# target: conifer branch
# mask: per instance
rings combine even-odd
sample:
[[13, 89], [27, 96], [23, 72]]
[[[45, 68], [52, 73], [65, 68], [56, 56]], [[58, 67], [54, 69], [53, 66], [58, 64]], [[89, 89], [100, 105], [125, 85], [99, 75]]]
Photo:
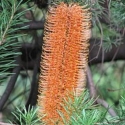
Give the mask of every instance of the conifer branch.
[[1, 98], [0, 99], [0, 110], [1, 112], [3, 108], [11, 93], [13, 89], [17, 79], [20, 72], [21, 68], [22, 67], [18, 66], [14, 68], [12, 74], [12, 75], [5, 90]]
[[7, 33], [9, 28], [10, 28], [11, 24], [11, 23], [13, 20], [15, 14], [16, 8], [15, 1], [14, 4], [12, 6], [12, 10], [9, 22], [8, 22], [4, 31], [1, 38], [0, 45], [5, 41], [5, 37]]

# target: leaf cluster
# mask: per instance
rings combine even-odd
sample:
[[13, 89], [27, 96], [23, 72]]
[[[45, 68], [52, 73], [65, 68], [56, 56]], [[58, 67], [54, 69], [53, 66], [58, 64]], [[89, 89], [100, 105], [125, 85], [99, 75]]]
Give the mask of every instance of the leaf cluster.
[[[109, 116], [107, 117], [108, 112], [106, 111], [109, 109], [103, 109], [101, 106], [93, 104], [95, 103], [95, 101], [94, 99], [90, 99], [88, 91], [85, 91], [80, 97], [76, 97], [74, 103], [69, 97], [69, 100], [65, 100], [67, 105], [64, 108], [68, 114], [69, 112], [68, 110], [70, 106], [70, 110], [72, 107], [72, 115], [71, 115], [69, 120], [67, 122], [67, 118], [65, 118], [63, 114], [59, 110], [58, 112], [61, 117], [63, 121], [64, 125], [108, 125], [123, 125], [125, 121], [125, 117], [124, 119], [125, 113], [125, 98], [123, 97], [121, 98], [121, 102], [119, 108], [116, 109], [117, 113], [118, 116], [114, 117]], [[41, 120], [37, 117], [37, 113], [39, 109], [39, 108], [30, 107], [30, 105], [28, 109], [24, 108], [26, 107], [21, 108], [21, 109], [17, 107], [16, 111], [12, 113], [13, 115], [20, 125], [41, 125], [45, 124], [39, 121]], [[46, 114], [43, 114], [43, 118], [44, 116]], [[58, 125], [58, 123], [56, 124], [55, 122], [55, 125]]]
[[114, 23], [117, 27], [121, 28], [125, 26], [125, 1], [123, 0], [119, 0], [121, 1], [112, 1], [111, 4], [111, 13], [112, 23]]
[[11, 1], [6, 0], [2, 0], [0, 3], [0, 83], [4, 83], [3, 82], [7, 77], [13, 73], [10, 73], [11, 69], [12, 69], [16, 66], [15, 59], [20, 53], [19, 54], [18, 50], [21, 44], [20, 43], [18, 40], [19, 37], [22, 36], [22, 34], [18, 31], [24, 27], [20, 27], [16, 26], [19, 25], [23, 23], [20, 19], [25, 13], [28, 10], [25, 10], [19, 13], [22, 0], [20, 0], [20, 2], [15, 1], [17, 0], [9, 0]]
[[105, 110], [101, 109], [99, 105], [95, 105], [95, 99], [90, 99], [88, 91], [86, 91], [79, 96], [80, 97], [75, 97], [74, 101], [69, 98], [67, 99], [69, 100], [64, 99], [66, 104], [63, 107], [68, 114], [72, 113], [69, 120], [68, 121], [66, 117], [65, 119], [65, 116], [60, 112], [62, 111], [58, 111], [58, 112], [60, 115], [62, 119], [64, 124], [67, 125], [93, 125], [97, 123], [103, 122], [105, 118], [107, 111], [108, 110]]
[[25, 106], [23, 108], [19, 108], [17, 107], [15, 112], [12, 112], [12, 113], [16, 120], [13, 122], [18, 121], [15, 123], [19, 124], [18, 123], [21, 125], [40, 125], [40, 120], [37, 116], [38, 108], [33, 107], [29, 106], [27, 110]]

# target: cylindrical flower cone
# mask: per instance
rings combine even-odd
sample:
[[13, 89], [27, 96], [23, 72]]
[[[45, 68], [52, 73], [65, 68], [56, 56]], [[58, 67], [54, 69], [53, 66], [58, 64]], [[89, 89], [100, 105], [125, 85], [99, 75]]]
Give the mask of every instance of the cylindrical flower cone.
[[[75, 3], [68, 4], [62, 3], [58, 4], [60, 5], [54, 5], [49, 8], [45, 25], [44, 38], [44, 42], [42, 54], [41, 59], [40, 68], [39, 87], [38, 106], [40, 107], [39, 112], [39, 117], [40, 117], [45, 114], [45, 117], [42, 118], [42, 121], [46, 123], [48, 125], [53, 125], [55, 124], [62, 125], [63, 123], [62, 119], [58, 111], [59, 111], [63, 114], [66, 119], [69, 119], [71, 114], [66, 112], [63, 106], [62, 105], [66, 106], [63, 100], [67, 98], [67, 96], [73, 100], [75, 95], [79, 95], [83, 90], [85, 86], [86, 82], [86, 69], [88, 61], [88, 46], [89, 46], [88, 42], [90, 38], [91, 35], [90, 30], [90, 21], [91, 15], [88, 9]], [[75, 94], [74, 96], [73, 94], [74, 92]]]

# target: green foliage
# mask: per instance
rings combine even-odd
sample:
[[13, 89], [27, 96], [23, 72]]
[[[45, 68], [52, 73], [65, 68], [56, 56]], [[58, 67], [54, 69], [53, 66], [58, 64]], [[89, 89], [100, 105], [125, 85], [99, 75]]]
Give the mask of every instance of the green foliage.
[[112, 1], [111, 4], [111, 13], [112, 23], [114, 23], [117, 27], [121, 28], [125, 26], [125, 1], [124, 0], [120, 0], [118, 1]]
[[103, 123], [105, 125], [105, 124], [112, 125], [124, 125], [125, 123], [125, 98], [123, 97], [120, 98], [120, 103], [119, 107], [116, 108], [117, 114], [117, 116], [115, 117], [111, 117], [105, 121], [108, 121]]
[[17, 125], [19, 123], [21, 125], [40, 125], [39, 121], [41, 120], [37, 117], [37, 114], [38, 108], [30, 107], [29, 105], [28, 111], [25, 107], [25, 106], [22, 108], [21, 109], [17, 107], [16, 111], [14, 112], [12, 112], [12, 113], [16, 120], [13, 122], [17, 121], [18, 122]]
[[[105, 118], [107, 111], [108, 110], [103, 110], [98, 106], [94, 104], [95, 102], [95, 100], [89, 98], [89, 94], [88, 91], [86, 91], [79, 97], [75, 97], [75, 101], [73, 103], [72, 100], [70, 98], [67, 100], [65, 100], [67, 106], [64, 107], [67, 112], [68, 113], [69, 113], [68, 109], [70, 108], [68, 107], [72, 108], [72, 114], [69, 121], [67, 121], [63, 114], [59, 110], [58, 112], [62, 118], [65, 125], [93, 125], [97, 123], [103, 122]], [[40, 119], [38, 117], [37, 119], [37, 114], [38, 108], [29, 107], [27, 111], [25, 107], [21, 108], [17, 108], [15, 112], [12, 113], [16, 120], [13, 122], [17, 121], [20, 125], [41, 125], [44, 123], [40, 123]], [[44, 117], [44, 114], [43, 115]]]
[[89, 97], [87, 93], [84, 94], [84, 95], [80, 97], [76, 97], [75, 101], [73, 105], [74, 109], [73, 114], [71, 117], [70, 124], [73, 125], [92, 125], [101, 121], [101, 123], [104, 119], [106, 114], [106, 111], [102, 112], [99, 108], [99, 106], [94, 105], [94, 101], [95, 103], [94, 99], [89, 99]]
[[94, 99], [90, 99], [88, 91], [85, 91], [81, 96], [77, 97], [76, 96], [73, 102], [69, 97], [68, 100], [65, 100], [65, 106], [63, 106], [66, 111], [66, 112], [70, 114], [72, 109], [72, 113], [69, 120], [67, 121], [65, 117], [62, 113], [61, 111], [58, 111], [65, 125], [93, 125], [97, 123], [103, 122], [105, 118], [107, 111], [102, 109], [101, 108], [99, 105], [94, 105], [95, 101]]
[[[3, 0], [5, 1], [1, 1], [0, 5], [1, 9], [0, 18], [1, 16], [0, 21], [0, 32], [1, 30], [0, 35], [0, 44], [7, 43], [5, 42], [10, 42], [10, 43], [20, 36], [20, 34], [17, 34], [16, 30], [17, 31], [18, 31], [24, 27], [18, 27], [17, 29], [17, 25], [24, 23], [20, 20], [20, 18], [23, 14], [24, 16], [24, 14], [26, 11], [27, 10], [20, 12], [22, 13], [16, 13], [19, 11], [21, 2], [23, 1], [21, 0], [19, 3], [15, 0], [7, 1], [9, 0]], [[16, 35], [13, 34], [16, 33]], [[5, 45], [4, 47], [6, 47]]]
[[120, 105], [119, 105], [117, 109], [116, 107], [116, 110], [118, 114], [118, 116], [115, 121], [116, 121], [116, 124], [123, 125], [125, 122], [125, 97], [122, 96], [119, 101], [120, 101]]
[[23, 23], [20, 19], [21, 16], [24, 15], [24, 14], [26, 10], [21, 12], [22, 13], [16, 13], [19, 11], [22, 0], [19, 3], [15, 0], [2, 0], [0, 3], [0, 83], [3, 83], [8, 76], [12, 74], [8, 69], [10, 70], [12, 68], [16, 66], [15, 61], [15, 57], [17, 57], [20, 53], [17, 51], [20, 46], [20, 44], [17, 39], [21, 36], [23, 35], [19, 33], [19, 30], [23, 28], [24, 27], [18, 27], [16, 26]]
[[[105, 109], [98, 105], [94, 105], [95, 101], [94, 99], [90, 99], [88, 91], [86, 91], [79, 97], [75, 97], [75, 101], [73, 103], [72, 100], [70, 98], [67, 100], [65, 100], [66, 105], [64, 106], [63, 106], [67, 113], [68, 113], [71, 115], [69, 120], [67, 122], [67, 118], [65, 118], [61, 111], [58, 111], [64, 123], [64, 125], [107, 125], [105, 124], [112, 125], [124, 125], [125, 119], [124, 120], [125, 112], [125, 98], [123, 97], [120, 98], [120, 103], [119, 107], [116, 108], [117, 114], [119, 116], [114, 117], [108, 116], [107, 118], [107, 110], [109, 109]], [[17, 121], [19, 125], [41, 125], [45, 123], [41, 123], [39, 117], [38, 119], [37, 114], [38, 108], [30, 107], [29, 107], [27, 111], [25, 107], [21, 108], [17, 108], [17, 110], [16, 111], [12, 113], [16, 120], [13, 122]], [[68, 112], [70, 112], [69, 109], [72, 109], [72, 115]], [[44, 118], [44, 113], [43, 116]]]
[[[93, 33], [93, 38], [100, 39], [104, 40], [103, 41], [103, 48], [106, 52], [111, 50], [112, 49], [112, 45], [118, 46], [122, 43], [120, 42], [119, 41], [121, 40], [120, 36], [121, 37], [120, 33], [118, 33], [115, 29], [111, 28], [110, 28], [106, 25], [105, 24], [101, 24], [101, 26], [103, 30], [103, 34], [104, 34], [102, 38], [102, 35], [97, 26], [93, 27], [92, 31]], [[119, 40], [118, 42], [116, 39], [115, 41], [115, 39], [115, 38], [119, 38]]]
[[[97, 1], [90, 4], [91, 5], [92, 15], [92, 21], [93, 27], [92, 32], [92, 36], [99, 39], [101, 41], [100, 44], [106, 52], [111, 50], [113, 45], [118, 46], [122, 43], [122, 40], [123, 36], [121, 35], [120, 28], [123, 28], [125, 25], [125, 5], [123, 1], [122, 0], [116, 1], [109, 1], [108, 10], [101, 5], [103, 4], [104, 6], [104, 0], [97, 0]], [[108, 20], [106, 24], [100, 21], [101, 19], [106, 20]]]

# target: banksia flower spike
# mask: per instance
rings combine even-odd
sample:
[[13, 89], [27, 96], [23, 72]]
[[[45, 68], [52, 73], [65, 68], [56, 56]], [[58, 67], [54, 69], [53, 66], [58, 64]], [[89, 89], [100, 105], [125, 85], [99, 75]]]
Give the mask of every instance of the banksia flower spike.
[[39, 117], [45, 114], [45, 117], [41, 120], [43, 121], [48, 125], [53, 125], [57, 123], [57, 121], [59, 125], [62, 125], [63, 123], [59, 114], [58, 111], [61, 111], [67, 119], [70, 117], [66, 112], [61, 104], [65, 103], [64, 102], [63, 99], [67, 96], [73, 100], [74, 96], [70, 93], [76, 93], [74, 94], [78, 96], [83, 90], [86, 82], [85, 73], [86, 75], [86, 70], [88, 59], [88, 48], [89, 44], [88, 42], [90, 38], [90, 21], [91, 15], [88, 9], [85, 7], [78, 4], [74, 3], [67, 4], [62, 2], [61, 4], [51, 6], [49, 9], [45, 25], [43, 50], [41, 58], [40, 69], [41, 71], [39, 79], [39, 88], [38, 105], [40, 108], [38, 113]]

